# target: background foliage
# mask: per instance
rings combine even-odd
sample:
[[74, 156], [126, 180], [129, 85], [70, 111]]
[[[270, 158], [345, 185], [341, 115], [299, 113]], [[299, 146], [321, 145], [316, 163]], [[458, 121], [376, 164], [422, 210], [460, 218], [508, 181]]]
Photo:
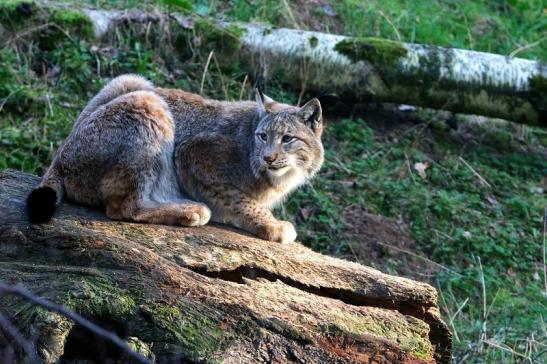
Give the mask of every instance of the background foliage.
[[[313, 183], [297, 192], [276, 213], [296, 223], [301, 242], [319, 251], [375, 266], [381, 270], [429, 281], [438, 288], [444, 318], [454, 331], [455, 362], [546, 362], [547, 356], [544, 213], [547, 206], [547, 131], [501, 121], [420, 109], [405, 111], [391, 105], [350, 105], [329, 108], [326, 103], [325, 166]], [[90, 97], [112, 77], [127, 72], [140, 73], [162, 86], [177, 87], [217, 98], [232, 100], [252, 98], [252, 83], [242, 87], [246, 75], [236, 64], [221, 68], [216, 58], [204, 73], [206, 56], [187, 46], [196, 39], [189, 33], [174, 34], [160, 27], [135, 31], [122, 26], [99, 43], [92, 39], [84, 21], [68, 11], [51, 15], [38, 12], [23, 24], [12, 12], [21, 1], [9, 0], [0, 4], [0, 18], [3, 28], [0, 53], [0, 169], [11, 167], [42, 175], [52, 155], [70, 129], [73, 121]], [[438, 0], [426, 1], [322, 1], [290, 1], [89, 0], [72, 2], [70, 6], [94, 6], [104, 8], [140, 8], [187, 12], [228, 20], [263, 22], [283, 26], [465, 48], [547, 61], [547, 12], [544, 1], [525, 0], [499, 1]], [[275, 80], [267, 86], [268, 94], [281, 101], [295, 103], [300, 90], [289, 90]], [[424, 177], [418, 170], [427, 164]]]

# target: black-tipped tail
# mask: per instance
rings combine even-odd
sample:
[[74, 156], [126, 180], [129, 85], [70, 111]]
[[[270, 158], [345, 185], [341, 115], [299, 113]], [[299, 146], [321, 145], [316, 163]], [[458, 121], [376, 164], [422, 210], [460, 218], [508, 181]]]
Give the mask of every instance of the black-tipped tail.
[[27, 210], [28, 218], [31, 223], [43, 223], [49, 221], [53, 217], [56, 207], [57, 196], [56, 192], [53, 188], [46, 186], [35, 188], [30, 194], [27, 199]]

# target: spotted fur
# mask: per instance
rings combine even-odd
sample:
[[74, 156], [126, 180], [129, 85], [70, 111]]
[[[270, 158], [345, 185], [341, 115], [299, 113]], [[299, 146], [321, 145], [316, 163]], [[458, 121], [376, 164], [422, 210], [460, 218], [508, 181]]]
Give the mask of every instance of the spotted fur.
[[[142, 222], [194, 226], [206, 224], [210, 219], [239, 227], [267, 240], [283, 242], [293, 241], [296, 237], [295, 228], [288, 222], [276, 220], [270, 210], [296, 188], [310, 180], [319, 169], [323, 161], [321, 105], [317, 99], [313, 99], [301, 108], [275, 102], [257, 91], [257, 102], [231, 102], [211, 100], [181, 90], [157, 88], [139, 76], [125, 75], [112, 80], [84, 109], [75, 123], [72, 131], [56, 154], [52, 164], [28, 203], [29, 217], [39, 217], [36, 222], [47, 220], [53, 213], [52, 206], [65, 194], [70, 199], [83, 204], [104, 208], [111, 219]], [[44, 188], [49, 189], [48, 198], [36, 198], [44, 194]]]

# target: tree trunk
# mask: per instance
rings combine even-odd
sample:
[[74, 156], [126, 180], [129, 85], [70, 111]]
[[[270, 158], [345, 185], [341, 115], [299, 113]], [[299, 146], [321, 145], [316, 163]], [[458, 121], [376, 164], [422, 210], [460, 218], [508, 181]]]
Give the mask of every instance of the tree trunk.
[[[204, 20], [195, 20], [178, 16], [173, 16], [181, 26], [194, 29], [201, 41], [201, 49], [206, 51], [213, 50], [229, 61], [235, 58], [253, 74], [268, 79], [275, 77], [297, 88], [318, 93], [334, 93], [351, 100], [370, 100], [406, 104], [495, 117], [532, 125], [547, 126], [547, 67], [545, 63], [481, 52], [398, 42], [375, 38], [356, 38], [323, 33], [290, 29], [276, 29], [259, 25], [236, 23], [215, 23]], [[121, 23], [165, 21], [165, 16], [155, 13], [85, 10], [93, 24], [96, 36], [100, 38], [117, 24]]]
[[[144, 354], [158, 362], [187, 361], [241, 363], [265, 362], [346, 363], [364, 362], [387, 363], [425, 363], [448, 362], [451, 354], [451, 335], [439, 317], [436, 290], [427, 284], [385, 274], [371, 268], [316, 253], [297, 243], [282, 245], [261, 240], [222, 225], [188, 228], [110, 221], [101, 213], [65, 201], [50, 224], [28, 225], [24, 207], [26, 195], [40, 178], [7, 169], [0, 178], [0, 280], [11, 284], [20, 283], [36, 294], [69, 308], [116, 333]], [[62, 359], [67, 363], [86, 359], [102, 362], [120, 357], [113, 348], [101, 343], [67, 318], [34, 306], [12, 295], [0, 296], [0, 312], [7, 312], [24, 335], [35, 339], [41, 357], [49, 364]], [[9, 342], [0, 327], [0, 354]], [[88, 350], [90, 342], [97, 342]]]
[[398, 42], [375, 38], [355, 38], [314, 32], [286, 29], [276, 29], [268, 31], [259, 26], [243, 25], [245, 32], [242, 38], [242, 50], [239, 60], [263, 71], [267, 78], [282, 74], [283, 80], [301, 88], [337, 93], [343, 97], [413, 105], [465, 113], [478, 114], [511, 120], [526, 124], [547, 126], [547, 67], [544, 63], [481, 52]]

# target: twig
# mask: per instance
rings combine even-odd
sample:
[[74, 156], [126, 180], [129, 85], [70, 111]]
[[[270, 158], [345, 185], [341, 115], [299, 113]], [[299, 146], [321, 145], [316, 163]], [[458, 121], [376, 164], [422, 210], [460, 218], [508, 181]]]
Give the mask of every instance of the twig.
[[200, 87], [200, 94], [203, 94], [203, 90], [205, 79], [210, 62], [214, 53], [213, 49], [209, 54], [205, 65], [204, 72], [203, 71]]
[[411, 178], [414, 183], [415, 181], [412, 170], [410, 162], [407, 154], [405, 153], [404, 152], [405, 158], [405, 159], [408, 171]]
[[379, 13], [390, 25], [393, 29], [397, 37], [398, 41], [402, 41], [400, 34], [395, 26], [392, 22], [385, 14], [383, 11], [379, 11]]
[[212, 58], [218, 71], [221, 83], [221, 87], [224, 93], [225, 99], [226, 100], [230, 99], [229, 98], [227, 89], [225, 85], [221, 70], [217, 58], [215, 54], [214, 53]]
[[248, 75], [246, 74], [242, 84], [239, 96], [239, 101], [241, 101], [243, 96], [244, 90], [248, 79]]
[[37, 363], [41, 362], [38, 357], [36, 353], [36, 349], [34, 345], [29, 341], [24, 338], [19, 331], [10, 321], [7, 317], [0, 312], [0, 329], [12, 338], [18, 346], [22, 348], [32, 363]]
[[0, 104], [0, 113], [3, 109], [3, 108], [11, 96], [12, 96], [21, 90], [21, 88], [19, 88], [15, 90], [10, 92], [2, 101]]
[[467, 297], [454, 314], [454, 315], [451, 316], [449, 320], [455, 336], [455, 338], [459, 343], [460, 341], [460, 340], [457, 334], [457, 332], [454, 325], [454, 320], [461, 311], [465, 306], [469, 300], [469, 297]]
[[286, 9], [294, 28], [299, 29], [300, 29], [300, 27], [296, 20], [292, 11], [289, 4], [288, 4], [287, 0], [283, 0], [283, 2], [285, 9]]
[[487, 306], [486, 301], [486, 288], [485, 283], [484, 274], [480, 257], [477, 257], [478, 261], [479, 269], [479, 277], [481, 284], [482, 293], [483, 307], [483, 319], [486, 319]]
[[486, 186], [490, 188], [492, 188], [492, 185], [475, 170], [465, 159], [460, 156], [459, 155], [459, 160], [463, 162], [480, 181]]
[[34, 32], [47, 28], [53, 24], [51, 23], [46, 23], [35, 27], [33, 27], [23, 32], [17, 34], [9, 39], [3, 44], [2, 43], [2, 47], [6, 47], [8, 45], [12, 43], [16, 40]]
[[[486, 288], [483, 267], [479, 256], [478, 258], [477, 256], [479, 268], [479, 277], [481, 285], [482, 294], [482, 306], [483, 304], [482, 313], [482, 322], [480, 331], [479, 336], [479, 343], [486, 342], [487, 338], [487, 331], [486, 327], [487, 321], [486, 293]], [[483, 352], [482, 351], [482, 344], [479, 348], [479, 353]]]
[[513, 57], [515, 56], [522, 51], [534, 47], [538, 45], [542, 42], [547, 39], [547, 36], [545, 36], [534, 42], [527, 44], [516, 49], [509, 54], [509, 57]]
[[497, 298], [500, 291], [500, 289], [499, 287], [495, 294], [485, 314], [485, 320], [488, 317], [495, 302]]
[[547, 208], [545, 208], [544, 211], [544, 216], [543, 243], [543, 264], [544, 282], [545, 292], [547, 295], [547, 256], [546, 252], [547, 250], [546, 246], [547, 226]]
[[514, 355], [521, 357], [528, 360], [528, 361], [532, 362], [532, 361], [530, 357], [522, 354], [513, 350], [513, 349], [499, 345], [499, 344], [492, 342], [488, 340], [484, 340], [483, 342], [493, 347], [509, 352]]
[[64, 307], [53, 303], [40, 297], [35, 296], [29, 291], [23, 287], [18, 285], [14, 286], [9, 286], [1, 282], [0, 283], [0, 294], [12, 294], [23, 298], [37, 305], [45, 308], [49, 310], [60, 314], [70, 319], [85, 329], [98, 336], [105, 339], [113, 344], [126, 354], [140, 363], [147, 364], [152, 364], [152, 362], [150, 361], [141, 354], [134, 351], [129, 347], [127, 343], [111, 332], [106, 330], [86, 319], [76, 313], [71, 311]]
[[401, 252], [415, 257], [421, 259], [430, 263], [457, 276], [459, 277], [463, 277], [463, 275], [449, 268], [426, 257], [417, 254], [402, 248], [397, 247], [389, 244], [377, 241], [376, 243], [393, 249]]

